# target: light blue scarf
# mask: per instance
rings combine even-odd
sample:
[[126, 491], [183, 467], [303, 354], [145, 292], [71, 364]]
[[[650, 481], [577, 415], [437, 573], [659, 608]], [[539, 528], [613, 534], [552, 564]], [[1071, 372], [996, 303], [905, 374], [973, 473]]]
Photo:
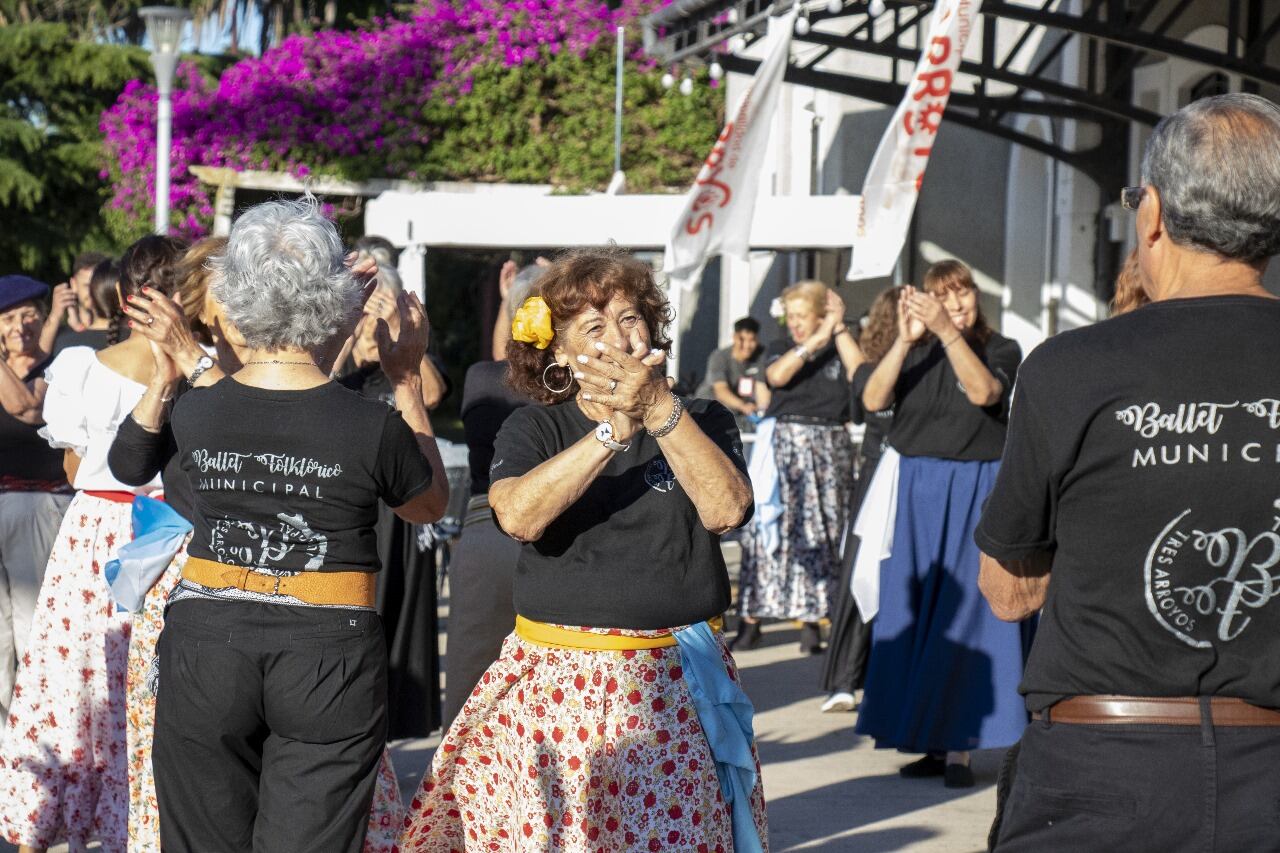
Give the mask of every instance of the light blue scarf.
[[713, 756], [723, 797], [732, 808], [732, 824], [735, 853], [762, 853], [762, 844], [752, 815], [750, 799], [757, 777], [753, 750], [753, 705], [740, 686], [729, 677], [718, 643], [710, 626], [704, 621], [680, 630], [675, 635], [681, 654], [683, 673]]
[[193, 528], [189, 522], [164, 502], [144, 496], [136, 496], [132, 504], [132, 523], [134, 538], [118, 550], [117, 558], [108, 562], [104, 568], [104, 575], [119, 611], [135, 612], [139, 610], [147, 593], [165, 571]]

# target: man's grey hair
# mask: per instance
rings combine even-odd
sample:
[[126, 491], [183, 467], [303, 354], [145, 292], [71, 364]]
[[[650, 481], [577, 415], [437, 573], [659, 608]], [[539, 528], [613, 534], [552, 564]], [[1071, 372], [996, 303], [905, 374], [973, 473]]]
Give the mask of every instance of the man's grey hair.
[[1280, 107], [1257, 95], [1236, 93], [1203, 98], [1164, 118], [1156, 127], [1146, 147], [1142, 164], [1142, 182], [1158, 189], [1162, 206], [1162, 219], [1172, 241], [1250, 264], [1280, 253]]
[[272, 201], [250, 208], [234, 223], [225, 250], [210, 261], [215, 274], [211, 287], [214, 296], [223, 306], [228, 320], [236, 327], [249, 347], [272, 350], [288, 347], [315, 348], [325, 344], [341, 332], [358, 311], [361, 289], [344, 264], [343, 246], [335, 226], [321, 215], [318, 204], [310, 198], [299, 201]]

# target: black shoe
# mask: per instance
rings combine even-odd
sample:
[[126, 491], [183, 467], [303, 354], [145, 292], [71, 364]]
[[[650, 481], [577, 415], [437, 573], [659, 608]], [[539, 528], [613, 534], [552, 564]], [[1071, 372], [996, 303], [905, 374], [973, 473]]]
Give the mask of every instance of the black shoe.
[[930, 778], [944, 775], [950, 768], [957, 765], [946, 765], [944, 757], [931, 754], [927, 754], [916, 761], [904, 766], [899, 769], [900, 776], [904, 778]]
[[762, 637], [760, 621], [750, 622], [743, 620], [737, 634], [731, 645], [731, 651], [742, 651], [754, 649], [758, 646]]
[[956, 763], [952, 763], [945, 766], [944, 779], [944, 787], [949, 788], [971, 788], [975, 786], [975, 779], [970, 766]]
[[806, 622], [803, 626], [800, 639], [800, 650], [802, 654], [812, 655], [821, 653], [822, 649], [821, 639], [818, 624], [814, 623]]

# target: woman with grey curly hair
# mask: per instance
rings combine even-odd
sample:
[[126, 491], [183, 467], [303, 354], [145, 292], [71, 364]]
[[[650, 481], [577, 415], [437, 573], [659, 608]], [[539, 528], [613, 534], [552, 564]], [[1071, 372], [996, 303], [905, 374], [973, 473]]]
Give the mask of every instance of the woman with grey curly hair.
[[180, 398], [171, 417], [179, 458], [195, 493], [189, 558], [172, 596], [159, 646], [160, 671], [153, 759], [164, 849], [180, 851], [360, 851], [386, 735], [386, 648], [373, 600], [378, 562], [374, 529], [380, 499], [407, 521], [426, 524], [442, 516], [448, 486], [422, 398], [420, 367], [428, 336], [427, 318], [416, 296], [397, 297], [398, 330], [380, 318], [376, 333], [380, 364], [394, 388], [394, 409], [346, 390], [329, 378], [332, 362], [359, 318], [363, 288], [345, 265], [338, 233], [311, 202], [268, 202], [245, 213], [233, 228], [224, 252], [210, 261], [216, 278], [211, 287], [231, 339], [240, 342], [242, 369], [213, 384], [194, 388]]

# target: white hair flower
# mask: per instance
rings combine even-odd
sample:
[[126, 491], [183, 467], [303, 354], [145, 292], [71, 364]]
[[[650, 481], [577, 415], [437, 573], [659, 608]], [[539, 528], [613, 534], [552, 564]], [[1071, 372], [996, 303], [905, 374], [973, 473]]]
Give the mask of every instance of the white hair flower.
[[774, 298], [770, 304], [769, 311], [770, 316], [780, 321], [785, 318], [785, 307], [782, 299], [780, 298]]

